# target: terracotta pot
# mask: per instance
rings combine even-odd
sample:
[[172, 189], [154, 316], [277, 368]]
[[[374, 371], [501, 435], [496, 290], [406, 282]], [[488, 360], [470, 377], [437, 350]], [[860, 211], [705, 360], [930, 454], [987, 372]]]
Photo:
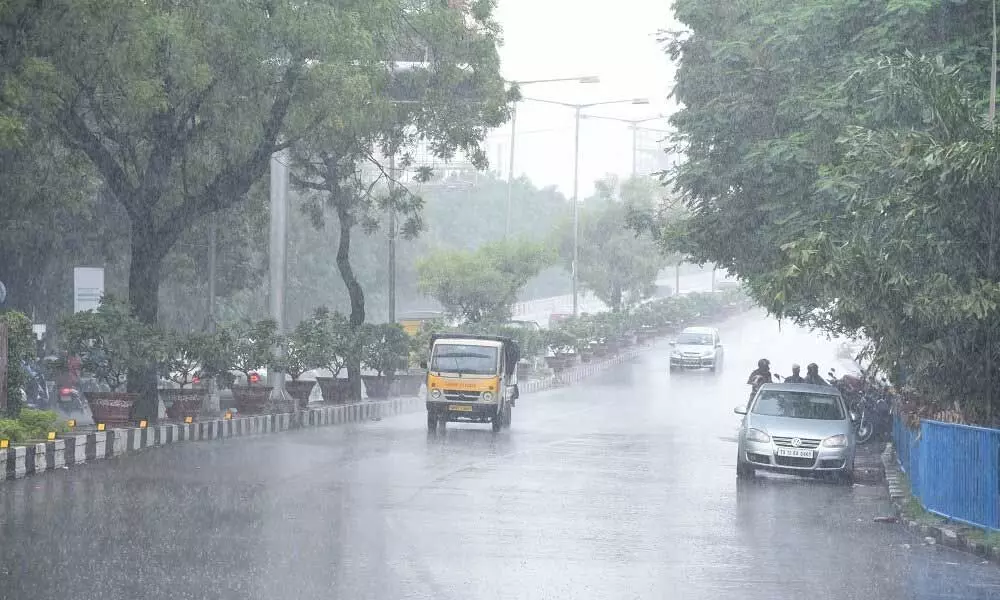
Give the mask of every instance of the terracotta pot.
[[342, 404], [347, 402], [350, 397], [350, 384], [348, 378], [317, 377], [316, 381], [320, 386], [324, 402], [334, 404]]
[[303, 407], [308, 403], [311, 393], [317, 382], [314, 380], [303, 380], [301, 381], [285, 381], [285, 388], [289, 395], [299, 402], [299, 407]]
[[383, 399], [390, 397], [390, 383], [388, 379], [384, 377], [372, 376], [362, 376], [367, 392], [368, 398]]
[[169, 404], [166, 409], [167, 417], [174, 420], [182, 420], [186, 417], [197, 417], [202, 409], [205, 400], [208, 396], [208, 390], [201, 388], [194, 388], [190, 389], [160, 389], [159, 394], [165, 405]]
[[132, 422], [132, 413], [134, 406], [139, 399], [139, 394], [120, 392], [85, 392], [85, 396], [87, 400], [95, 423], [102, 423], [106, 425], [126, 425]]
[[268, 404], [273, 387], [269, 386], [245, 385], [234, 385], [231, 388], [236, 407], [239, 413], [244, 414], [258, 414], [263, 412]]

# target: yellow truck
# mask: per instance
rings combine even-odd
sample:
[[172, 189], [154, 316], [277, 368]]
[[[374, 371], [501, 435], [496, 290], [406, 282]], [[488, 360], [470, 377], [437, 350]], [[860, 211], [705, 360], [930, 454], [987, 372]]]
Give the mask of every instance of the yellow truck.
[[427, 369], [426, 402], [428, 431], [432, 433], [449, 422], [491, 423], [494, 433], [510, 426], [512, 410], [519, 395], [516, 371], [520, 356], [518, 344], [513, 339], [506, 337], [456, 333], [452, 334], [435, 334], [431, 336], [429, 360], [422, 365]]

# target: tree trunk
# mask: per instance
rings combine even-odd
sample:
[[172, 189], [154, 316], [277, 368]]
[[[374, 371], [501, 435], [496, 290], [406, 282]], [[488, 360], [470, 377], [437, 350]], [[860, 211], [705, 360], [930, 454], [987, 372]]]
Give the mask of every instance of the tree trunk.
[[622, 287], [617, 284], [613, 284], [611, 292], [611, 306], [612, 312], [620, 312], [622, 305]]
[[[163, 255], [156, 243], [156, 236], [152, 227], [133, 222], [132, 226], [129, 280], [129, 304], [134, 315], [143, 323], [156, 326], [158, 317], [158, 296]], [[155, 365], [150, 365], [143, 369], [129, 372], [127, 378], [129, 392], [139, 394], [139, 399], [135, 406], [133, 418], [154, 422], [158, 416], [157, 370]]]
[[[350, 297], [351, 307], [349, 322], [353, 331], [358, 332], [365, 321], [365, 314], [364, 293], [354, 273], [350, 263], [350, 238], [353, 222], [347, 208], [338, 204], [337, 213], [340, 228], [338, 247], [336, 258], [337, 267]], [[360, 402], [362, 395], [361, 360], [360, 351], [348, 355], [345, 365], [349, 379], [352, 399]]]

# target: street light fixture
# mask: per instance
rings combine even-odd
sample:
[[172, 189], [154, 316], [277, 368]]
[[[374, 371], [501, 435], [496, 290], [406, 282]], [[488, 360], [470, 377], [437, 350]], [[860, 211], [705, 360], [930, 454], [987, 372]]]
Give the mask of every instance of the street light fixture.
[[619, 122], [628, 124], [632, 130], [632, 176], [635, 177], [637, 173], [637, 133], [639, 129], [651, 131], [664, 131], [639, 127], [640, 124], [667, 118], [667, 116], [662, 114], [657, 116], [640, 119], [627, 119], [615, 117], [595, 115], [584, 115], [583, 118], [592, 119], [599, 119]]
[[[512, 223], [512, 186], [514, 174], [515, 141], [516, 129], [517, 102], [514, 102], [512, 107], [509, 158], [507, 188], [507, 203], [505, 229], [505, 238], [510, 236]], [[596, 84], [601, 82], [598, 76], [582, 76], [580, 77], [557, 78], [517, 81], [508, 81], [510, 85], [519, 87], [527, 85], [545, 83], [572, 82], [583, 84]]]
[[578, 265], [579, 231], [578, 173], [579, 169], [579, 135], [582, 110], [598, 106], [620, 104], [646, 105], [651, 104], [647, 98], [637, 98], [603, 101], [581, 104], [576, 104], [550, 100], [533, 98], [523, 98], [526, 100], [572, 108], [575, 112], [574, 157], [574, 177], [572, 198], [573, 208], [573, 239], [572, 280], [573, 316], [579, 316], [578, 287]]

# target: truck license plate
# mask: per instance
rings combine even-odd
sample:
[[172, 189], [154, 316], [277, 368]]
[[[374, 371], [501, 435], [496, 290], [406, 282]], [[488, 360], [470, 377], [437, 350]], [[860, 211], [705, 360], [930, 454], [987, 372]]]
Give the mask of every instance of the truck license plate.
[[449, 405], [447, 409], [451, 411], [466, 412], [472, 412], [473, 408], [471, 405]]

